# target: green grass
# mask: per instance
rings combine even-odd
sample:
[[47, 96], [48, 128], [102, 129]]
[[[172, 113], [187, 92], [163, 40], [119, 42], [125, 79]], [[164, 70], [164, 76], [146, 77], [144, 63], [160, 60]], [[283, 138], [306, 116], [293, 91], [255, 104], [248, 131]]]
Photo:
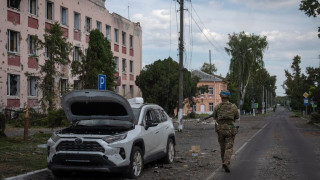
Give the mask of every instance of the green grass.
[[293, 117], [302, 117], [302, 115], [301, 111], [291, 111], [294, 113]]
[[45, 148], [38, 148], [37, 145], [40, 144], [46, 144], [47, 140], [52, 135], [39, 133], [28, 137], [30, 140], [24, 141], [22, 136], [15, 137], [11, 138], [7, 137], [1, 137], [0, 140], [0, 179], [26, 173], [32, 171], [42, 169], [47, 167], [46, 156], [47, 156], [47, 152]]

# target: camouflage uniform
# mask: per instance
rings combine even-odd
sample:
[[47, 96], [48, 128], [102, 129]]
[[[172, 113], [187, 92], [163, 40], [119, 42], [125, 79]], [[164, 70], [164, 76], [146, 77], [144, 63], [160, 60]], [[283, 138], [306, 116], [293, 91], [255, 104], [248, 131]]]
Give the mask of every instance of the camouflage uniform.
[[[223, 167], [227, 173], [231, 171], [229, 169], [231, 157], [233, 152], [233, 147], [235, 136], [238, 132], [238, 128], [234, 126], [234, 124], [235, 120], [239, 118], [239, 113], [236, 105], [235, 105], [231, 103], [227, 100], [228, 101], [224, 100], [223, 101], [215, 107], [213, 111], [213, 114], [208, 117], [213, 117], [216, 121], [217, 122], [216, 127], [216, 131], [218, 135], [218, 140], [220, 145], [222, 164], [223, 162]], [[229, 98], [230, 94], [228, 91], [224, 91], [220, 93], [226, 92], [227, 92]], [[220, 94], [222, 98], [227, 96], [224, 96]]]

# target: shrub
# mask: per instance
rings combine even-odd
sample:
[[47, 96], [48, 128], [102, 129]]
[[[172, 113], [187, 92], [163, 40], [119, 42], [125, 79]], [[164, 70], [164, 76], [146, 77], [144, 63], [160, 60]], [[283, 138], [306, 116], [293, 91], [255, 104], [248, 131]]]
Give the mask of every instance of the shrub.
[[61, 109], [49, 111], [47, 119], [48, 121], [48, 126], [51, 128], [65, 126], [69, 125], [69, 121], [67, 119], [63, 109], [61, 107]]
[[4, 114], [0, 112], [0, 137], [5, 137], [6, 136], [4, 132], [5, 130], [5, 124], [6, 126], [5, 122], [6, 123], [5, 119], [6, 121], [5, 116]]
[[316, 123], [320, 123], [320, 114], [318, 113], [311, 113], [311, 122]]

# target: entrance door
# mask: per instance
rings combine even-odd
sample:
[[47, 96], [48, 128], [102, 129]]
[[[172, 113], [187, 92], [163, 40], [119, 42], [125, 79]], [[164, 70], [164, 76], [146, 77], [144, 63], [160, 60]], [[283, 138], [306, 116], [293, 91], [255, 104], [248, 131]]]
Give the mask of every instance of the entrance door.
[[205, 105], [201, 105], [200, 108], [200, 112], [204, 112], [205, 110]]

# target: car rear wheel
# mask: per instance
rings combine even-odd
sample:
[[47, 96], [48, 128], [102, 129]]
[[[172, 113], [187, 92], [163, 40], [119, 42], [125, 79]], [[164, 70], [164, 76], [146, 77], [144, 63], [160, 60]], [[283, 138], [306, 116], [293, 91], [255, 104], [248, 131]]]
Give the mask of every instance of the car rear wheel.
[[173, 141], [170, 137], [170, 139], [168, 139], [167, 147], [167, 151], [166, 156], [164, 159], [164, 162], [168, 164], [169, 164], [173, 163], [175, 154], [175, 146]]
[[140, 176], [143, 168], [143, 156], [142, 151], [139, 147], [135, 146], [134, 146], [132, 150], [130, 160], [130, 164], [128, 176], [131, 178], [136, 178]]

